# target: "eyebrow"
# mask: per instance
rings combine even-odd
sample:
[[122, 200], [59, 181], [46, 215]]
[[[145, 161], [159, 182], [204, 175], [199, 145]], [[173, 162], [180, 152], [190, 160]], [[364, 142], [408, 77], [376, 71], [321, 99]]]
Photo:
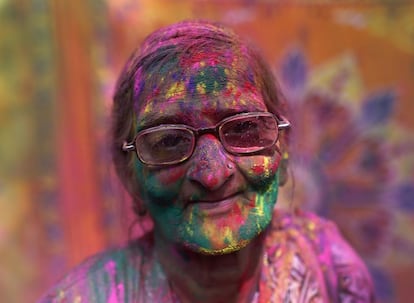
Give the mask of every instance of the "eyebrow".
[[142, 119], [137, 128], [137, 131], [156, 126], [163, 124], [186, 124], [188, 123], [190, 119], [187, 120], [185, 117], [176, 115], [168, 115], [156, 113], [150, 113], [152, 114], [148, 114]]
[[[156, 113], [152, 113], [146, 114], [137, 128], [136, 131], [140, 131], [151, 127], [158, 126], [164, 124], [178, 124], [185, 125], [194, 126], [196, 120], [198, 120], [197, 117], [190, 112], [187, 113], [183, 112], [179, 115], [172, 115]], [[233, 115], [250, 112], [250, 110], [246, 109], [242, 109], [238, 110], [234, 108], [228, 108], [218, 111], [220, 112], [214, 111], [210, 113], [204, 113], [207, 117], [211, 119], [212, 123], [216, 124], [222, 120]]]
[[226, 108], [228, 109], [224, 109], [217, 113], [217, 117], [216, 115], [217, 121], [214, 122], [217, 123], [222, 120], [233, 115], [250, 112], [248, 109], [238, 109], [238, 110], [234, 108]]

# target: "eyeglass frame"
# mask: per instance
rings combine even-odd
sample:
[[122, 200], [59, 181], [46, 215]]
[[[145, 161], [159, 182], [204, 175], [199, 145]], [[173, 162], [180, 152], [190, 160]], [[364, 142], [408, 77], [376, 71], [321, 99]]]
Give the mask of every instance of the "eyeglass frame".
[[[199, 128], [199, 129], [183, 124], [164, 124], [140, 130], [131, 142], [124, 142], [121, 149], [125, 152], [130, 152], [135, 151], [137, 157], [143, 164], [155, 166], [162, 166], [175, 165], [183, 162], [189, 159], [193, 154], [199, 137], [205, 134], [213, 134], [220, 142], [225, 150], [231, 154], [240, 155], [246, 155], [253, 154], [268, 148], [275, 144], [279, 138], [279, 131], [290, 128], [291, 124], [285, 117], [276, 115], [276, 114], [269, 112], [249, 112], [232, 115], [218, 122], [215, 126], [204, 128]], [[250, 116], [263, 116], [272, 117], [276, 120], [278, 133], [275, 140], [271, 145], [263, 147], [251, 152], [236, 152], [228, 150], [222, 140], [220, 134], [221, 127], [227, 122], [239, 117], [247, 117]], [[150, 163], [142, 159], [136, 147], [136, 141], [138, 137], [152, 131], [160, 129], [172, 127], [172, 126], [178, 129], [190, 130], [193, 135], [194, 139], [191, 150], [188, 156], [178, 161], [174, 161], [158, 164]]]

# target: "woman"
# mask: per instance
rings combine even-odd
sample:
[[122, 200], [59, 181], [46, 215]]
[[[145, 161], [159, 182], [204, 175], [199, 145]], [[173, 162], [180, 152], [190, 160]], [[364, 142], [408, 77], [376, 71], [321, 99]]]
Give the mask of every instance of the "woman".
[[152, 33], [128, 61], [119, 79], [114, 98], [113, 115], [113, 159], [119, 177], [134, 200], [134, 209], [138, 217], [148, 213], [154, 223], [154, 229], [125, 247], [103, 253], [90, 258], [78, 267], [45, 296], [41, 302], [287, 302], [374, 302], [372, 284], [364, 264], [342, 238], [333, 224], [314, 215], [297, 211], [291, 214], [274, 211], [278, 190], [286, 175], [288, 121], [285, 105], [271, 73], [258, 52], [229, 30], [213, 23], [193, 21], [178, 23]]

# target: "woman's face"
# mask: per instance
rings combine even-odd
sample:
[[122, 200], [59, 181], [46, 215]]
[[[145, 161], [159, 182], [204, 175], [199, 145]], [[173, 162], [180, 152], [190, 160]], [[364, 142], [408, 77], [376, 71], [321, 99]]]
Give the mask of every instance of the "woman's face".
[[[221, 254], [238, 250], [246, 245], [266, 228], [271, 220], [278, 189], [277, 173], [280, 155], [275, 148], [253, 155], [235, 155], [227, 153], [218, 138], [211, 134], [204, 134], [198, 138], [193, 155], [186, 161], [177, 165], [157, 167], [145, 165], [137, 159], [135, 163], [139, 193], [154, 221], [156, 237], [172, 243], [182, 245], [192, 250], [207, 254]], [[137, 131], [161, 124], [184, 124], [196, 128], [211, 127], [226, 117], [243, 112], [267, 112], [266, 105], [252, 83], [231, 79], [229, 70], [216, 64], [206, 64], [202, 61], [195, 69], [177, 81], [172, 76], [162, 80], [167, 82], [140, 105], [137, 114]]]

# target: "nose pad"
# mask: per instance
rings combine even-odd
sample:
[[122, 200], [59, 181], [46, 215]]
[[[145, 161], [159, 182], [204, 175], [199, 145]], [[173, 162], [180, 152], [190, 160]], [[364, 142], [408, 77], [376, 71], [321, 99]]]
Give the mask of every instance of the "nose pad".
[[199, 138], [193, 155], [191, 158], [192, 164], [189, 169], [187, 174], [190, 180], [199, 184], [210, 191], [218, 190], [228, 180], [229, 180], [234, 173], [234, 165], [226, 154], [226, 152], [218, 139], [212, 135], [208, 134]]

